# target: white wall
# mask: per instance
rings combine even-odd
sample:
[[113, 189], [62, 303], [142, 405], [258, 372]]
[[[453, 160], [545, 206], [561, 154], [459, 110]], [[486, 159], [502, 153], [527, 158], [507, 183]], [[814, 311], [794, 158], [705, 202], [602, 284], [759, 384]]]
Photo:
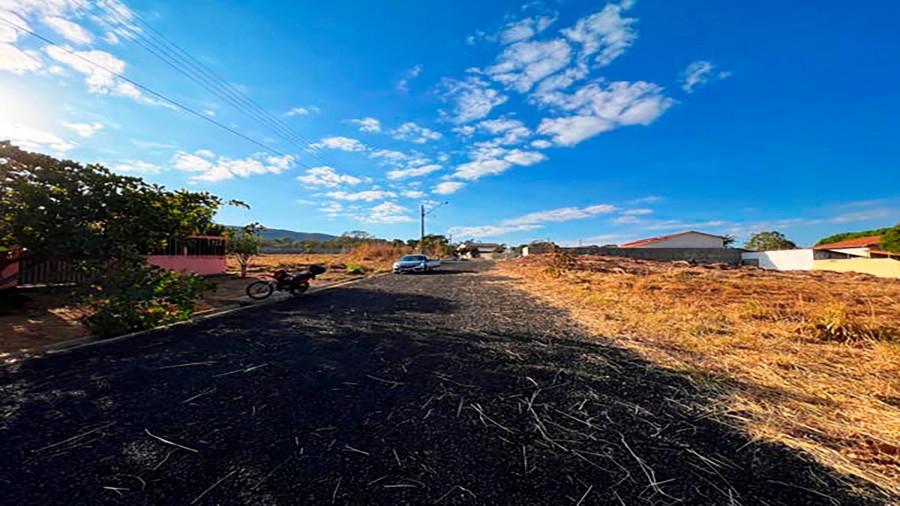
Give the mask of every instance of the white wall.
[[870, 248], [866, 247], [857, 247], [853, 248], [835, 248], [830, 250], [850, 255], [860, 257], [868, 257], [870, 256], [869, 252]]
[[636, 247], [643, 248], [717, 248], [719, 249], [724, 248], [724, 240], [719, 237], [713, 237], [702, 234], [690, 233], [677, 236], [661, 241], [654, 242], [649, 244]]
[[814, 250], [810, 249], [797, 249], [793, 250], [784, 250], [760, 252], [752, 252], [742, 253], [742, 260], [759, 260], [759, 266], [766, 269], [779, 270], [783, 271], [788, 270], [813, 270], [814, 266]]

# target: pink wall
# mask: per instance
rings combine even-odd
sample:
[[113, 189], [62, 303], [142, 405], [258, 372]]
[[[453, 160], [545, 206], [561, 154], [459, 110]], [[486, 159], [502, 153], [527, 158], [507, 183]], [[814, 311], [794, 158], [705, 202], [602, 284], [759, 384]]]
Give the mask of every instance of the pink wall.
[[[9, 265], [4, 269], [0, 273], [0, 289], [11, 288], [17, 286], [17, 279], [16, 277], [19, 271], [19, 262], [16, 262]], [[14, 277], [9, 281], [3, 284], [2, 280], [9, 277]]]
[[227, 267], [227, 261], [225, 256], [181, 256], [159, 255], [152, 255], [147, 257], [147, 261], [152, 264], [161, 267], [182, 272], [190, 272], [202, 275], [208, 275], [225, 274]]

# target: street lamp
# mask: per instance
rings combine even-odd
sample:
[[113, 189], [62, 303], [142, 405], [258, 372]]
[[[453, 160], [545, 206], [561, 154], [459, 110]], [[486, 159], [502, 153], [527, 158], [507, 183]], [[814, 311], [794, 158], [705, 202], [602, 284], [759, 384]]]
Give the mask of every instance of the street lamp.
[[435, 205], [427, 211], [424, 203], [420, 205], [420, 238], [419, 247], [420, 253], [424, 253], [425, 220], [425, 217], [430, 214], [441, 206], [449, 204], [448, 200], [443, 202]]

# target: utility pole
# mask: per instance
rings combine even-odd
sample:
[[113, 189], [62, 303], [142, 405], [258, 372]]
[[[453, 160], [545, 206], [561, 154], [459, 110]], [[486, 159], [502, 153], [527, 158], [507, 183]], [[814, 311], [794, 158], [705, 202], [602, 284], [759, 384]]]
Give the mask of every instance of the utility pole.
[[436, 205], [429, 210], [426, 211], [425, 203], [420, 205], [420, 231], [419, 252], [424, 253], [425, 222], [426, 216], [431, 213], [438, 208], [449, 203], [450, 202], [446, 201]]

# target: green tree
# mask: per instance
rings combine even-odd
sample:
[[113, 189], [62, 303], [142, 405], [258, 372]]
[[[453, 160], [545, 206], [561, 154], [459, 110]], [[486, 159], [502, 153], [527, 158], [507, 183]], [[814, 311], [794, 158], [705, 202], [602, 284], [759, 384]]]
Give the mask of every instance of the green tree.
[[430, 234], [422, 237], [422, 252], [434, 256], [446, 256], [451, 254], [448, 238], [446, 236], [437, 234]]
[[900, 224], [894, 225], [896, 226], [857, 232], [848, 232], [837, 234], [824, 238], [817, 242], [817, 245], [823, 245], [841, 241], [870, 236], [881, 236], [882, 240], [881, 247], [888, 251], [900, 253]]
[[266, 229], [257, 223], [252, 223], [234, 231], [228, 242], [228, 248], [229, 254], [233, 256], [239, 264], [240, 270], [240, 277], [246, 277], [248, 268], [255, 257], [259, 255], [262, 247], [262, 242], [261, 233]]
[[76, 162], [24, 151], [3, 140], [0, 144], [0, 251], [7, 251], [14, 245], [24, 248], [24, 256], [39, 259], [60, 259], [68, 261], [80, 268], [104, 267], [112, 260], [132, 259], [149, 252], [163, 249], [168, 241], [196, 234], [220, 234], [222, 228], [212, 222], [213, 215], [225, 203], [219, 197], [204, 192], [168, 191], [161, 186], [149, 184], [139, 178], [117, 175], [99, 165], [82, 165]]
[[147, 183], [140, 178], [115, 174], [100, 165], [85, 165], [19, 149], [6, 140], [0, 143], [0, 271], [10, 262], [22, 258], [41, 260], [63, 260], [93, 280], [89, 287], [79, 287], [78, 295], [85, 297], [95, 316], [86, 320], [96, 334], [107, 335], [153, 326], [159, 323], [187, 317], [193, 309], [193, 302], [208, 284], [202, 279], [148, 266], [144, 255], [164, 249], [170, 240], [181, 241], [191, 235], [221, 235], [225, 229], [211, 221], [217, 210], [227, 203], [215, 195], [203, 192], [170, 191], [161, 186]]
[[767, 231], [754, 234], [745, 244], [744, 248], [749, 250], [756, 251], [783, 250], [792, 249], [796, 249], [797, 245], [788, 239], [781, 233], [777, 231]]

